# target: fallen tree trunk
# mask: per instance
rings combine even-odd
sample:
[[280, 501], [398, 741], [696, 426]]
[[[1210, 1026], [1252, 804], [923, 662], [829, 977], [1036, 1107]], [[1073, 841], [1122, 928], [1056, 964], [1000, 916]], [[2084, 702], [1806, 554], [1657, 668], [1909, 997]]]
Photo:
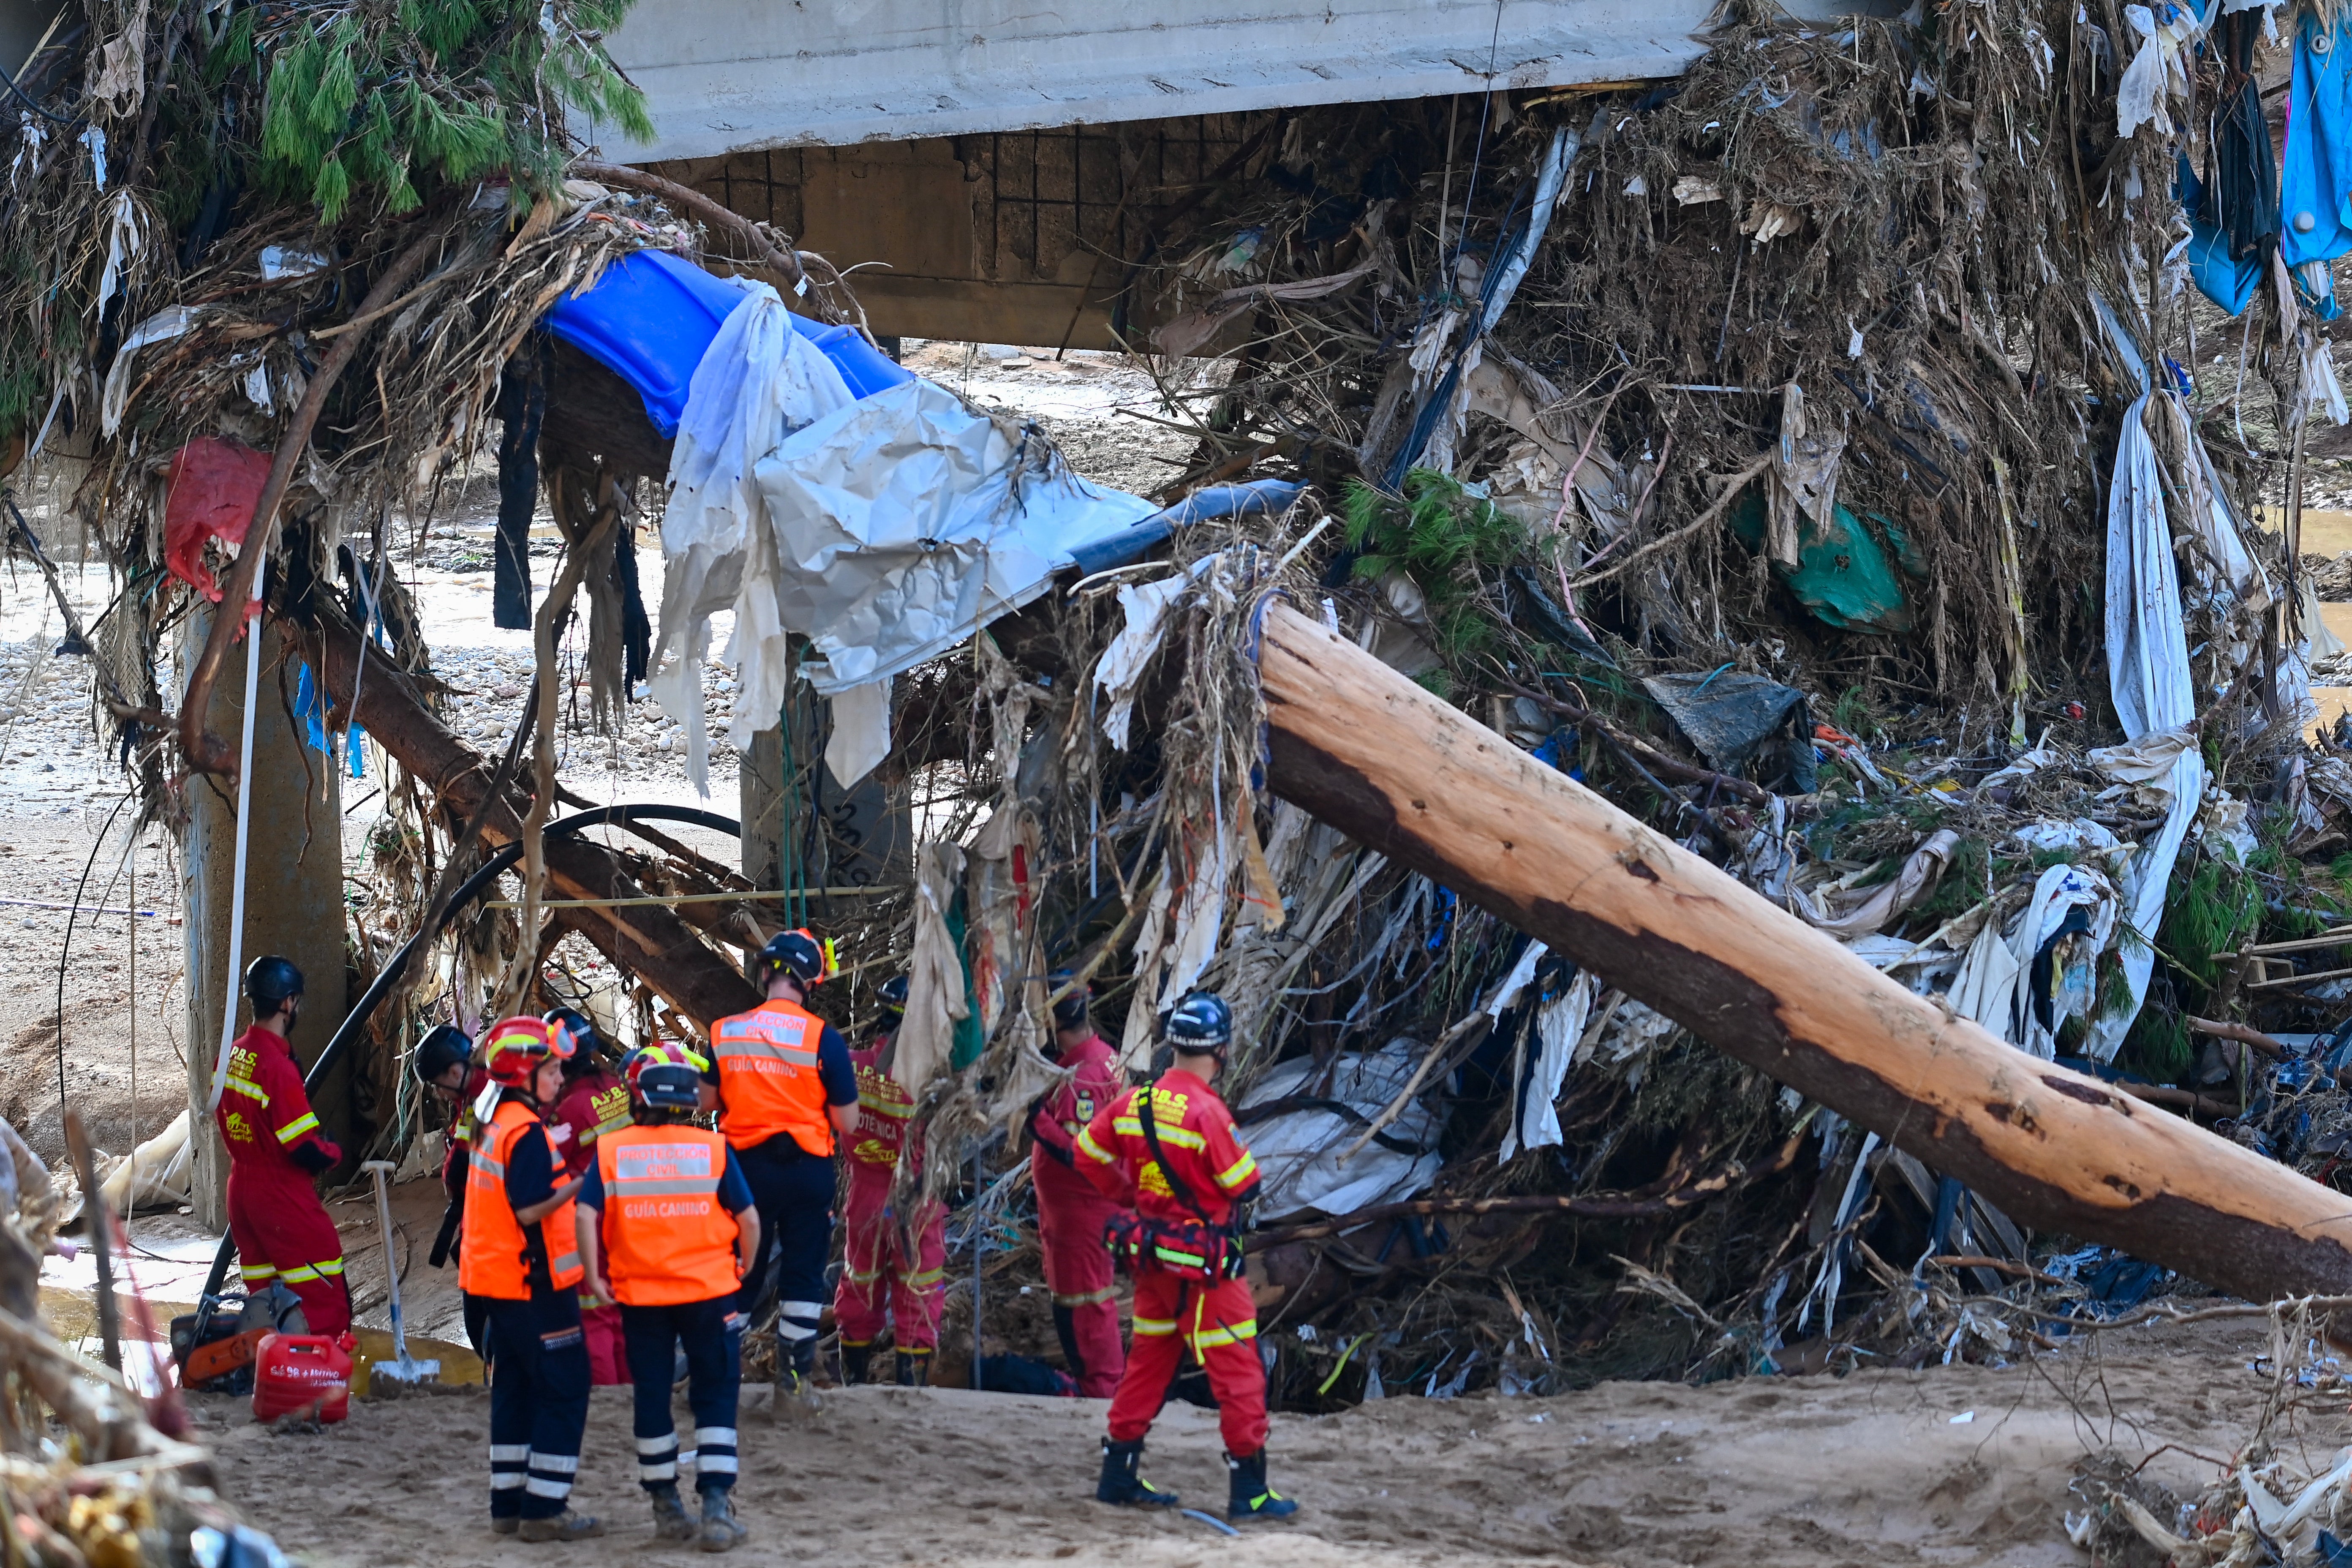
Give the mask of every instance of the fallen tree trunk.
[[[489, 762], [454, 736], [427, 708], [410, 679], [379, 655], [368, 658], [364, 679], [359, 680], [357, 713], [351, 710], [362, 642], [355, 629], [332, 611], [321, 608], [316, 626], [290, 628], [304, 656], [319, 672], [335, 709], [354, 718], [403, 767], [434, 792], [445, 815], [462, 824], [481, 805], [492, 775]], [[744, 977], [667, 907], [640, 907], [553, 910], [559, 924], [582, 935], [622, 967], [639, 976], [673, 1008], [706, 1029], [715, 1018], [757, 1006], [759, 998]], [[611, 851], [585, 838], [569, 837], [548, 841], [545, 856], [549, 881], [562, 899], [613, 900], [646, 896]], [[485, 814], [480, 835], [495, 847], [520, 840], [528, 800], [511, 792]]]
[[1788, 1084], [1970, 1185], [2018, 1219], [2112, 1245], [2249, 1299], [2352, 1292], [2352, 1208], [2338, 1193], [2086, 1077], [2030, 1056], [1882, 975], [1835, 942], [1306, 617], [1276, 605], [1265, 619], [1260, 669], [1271, 728], [1268, 782], [1276, 794], [1514, 925], [1690, 1028], [1711, 1046]]

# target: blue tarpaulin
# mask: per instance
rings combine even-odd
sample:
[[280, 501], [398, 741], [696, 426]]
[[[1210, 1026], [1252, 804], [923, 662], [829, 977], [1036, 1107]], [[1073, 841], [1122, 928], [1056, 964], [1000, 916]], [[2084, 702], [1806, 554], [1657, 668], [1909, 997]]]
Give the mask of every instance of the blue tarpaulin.
[[2308, 16], [2297, 26], [2284, 140], [2280, 160], [2282, 254], [2290, 268], [2314, 261], [2330, 260], [2352, 250], [2352, 12], [2326, 26]]
[[[547, 330], [606, 365], [639, 393], [655, 429], [666, 439], [675, 437], [696, 368], [726, 318], [748, 297], [739, 285], [666, 252], [644, 249], [609, 265], [591, 289], [561, 298], [546, 317]], [[832, 361], [855, 395], [864, 397], [913, 378], [875, 348], [853, 327], [828, 325], [794, 313], [791, 324]]]

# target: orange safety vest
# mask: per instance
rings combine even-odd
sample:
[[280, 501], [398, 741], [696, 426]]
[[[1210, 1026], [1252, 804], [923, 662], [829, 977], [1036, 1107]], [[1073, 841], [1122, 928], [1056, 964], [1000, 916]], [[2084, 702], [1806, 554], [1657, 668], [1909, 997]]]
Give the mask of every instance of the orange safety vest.
[[824, 1022], [794, 1004], [773, 999], [752, 1011], [719, 1019], [710, 1033], [722, 1104], [719, 1125], [728, 1142], [738, 1150], [752, 1148], [781, 1133], [789, 1133], [807, 1153], [830, 1157], [835, 1143], [817, 1062]]
[[505, 1193], [506, 1168], [515, 1143], [527, 1128], [544, 1125], [537, 1112], [518, 1100], [499, 1104], [488, 1124], [478, 1134], [468, 1161], [460, 1258], [460, 1287], [466, 1293], [496, 1300], [531, 1300], [535, 1270], [544, 1268], [544, 1285], [560, 1290], [578, 1284], [584, 1272], [577, 1248], [574, 1204], [568, 1200], [528, 1229], [519, 1222]]
[[621, 1304], [651, 1307], [704, 1301], [735, 1293], [740, 1285], [735, 1265], [738, 1222], [717, 1197], [729, 1153], [721, 1136], [692, 1126], [627, 1126], [602, 1135], [596, 1145], [596, 1158], [605, 1197], [601, 1232], [613, 1296]]

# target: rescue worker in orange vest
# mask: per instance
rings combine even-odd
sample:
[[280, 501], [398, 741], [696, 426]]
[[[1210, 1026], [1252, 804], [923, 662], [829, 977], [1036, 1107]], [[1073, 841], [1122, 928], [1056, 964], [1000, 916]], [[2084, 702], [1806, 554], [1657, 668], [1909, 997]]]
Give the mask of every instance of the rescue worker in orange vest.
[[287, 1043], [299, 1016], [304, 980], [298, 967], [279, 955], [254, 959], [244, 976], [254, 1023], [232, 1042], [215, 1115], [230, 1158], [226, 1212], [247, 1294], [266, 1293], [272, 1283], [282, 1283], [301, 1300], [305, 1332], [332, 1337], [349, 1329], [352, 1314], [340, 1237], [318, 1196], [314, 1180], [341, 1162], [341, 1150], [324, 1135], [306, 1097], [303, 1074]]
[[[636, 1120], [602, 1133], [577, 1203], [583, 1219], [578, 1233], [588, 1287], [598, 1298], [617, 1302], [635, 1384], [635, 1431], [640, 1481], [651, 1499], [657, 1540], [698, 1542], [704, 1551], [727, 1551], [749, 1536], [730, 1508], [738, 1468], [737, 1431], [741, 1318], [737, 1310], [738, 1286], [759, 1251], [760, 1222], [739, 1161], [719, 1135], [689, 1124], [699, 1105], [703, 1058], [679, 1046], [654, 1045], [632, 1054], [625, 1070]], [[683, 1345], [693, 1415], [699, 1522], [688, 1520], [677, 1489], [679, 1450], [671, 1411], [676, 1360]]]
[[1097, 1500], [1111, 1503], [1174, 1506], [1177, 1495], [1153, 1487], [1139, 1473], [1144, 1440], [1188, 1350], [1203, 1369], [1218, 1405], [1230, 1481], [1228, 1517], [1236, 1520], [1286, 1519], [1298, 1507], [1266, 1484], [1266, 1374], [1257, 1352], [1254, 1300], [1242, 1272], [1241, 1234], [1259, 1181], [1256, 1163], [1239, 1139], [1233, 1115], [1212, 1086], [1224, 1067], [1232, 1036], [1231, 1014], [1222, 997], [1196, 991], [1179, 1003], [1164, 1025], [1174, 1064], [1150, 1086], [1128, 1091], [1101, 1111], [1076, 1142], [1084, 1167], [1106, 1196], [1133, 1199], [1138, 1214], [1113, 1223], [1112, 1245], [1134, 1274], [1133, 1346], [1110, 1408]]
[[[1076, 1138], [1121, 1089], [1114, 1050], [1091, 1026], [1088, 988], [1080, 984], [1054, 1005], [1055, 1062], [1071, 1075], [1045, 1095], [1033, 1110], [1028, 1123], [1034, 1144], [1031, 1171], [1037, 1202], [1039, 1237], [1056, 1335], [1082, 1397], [1109, 1398], [1118, 1386], [1125, 1363], [1112, 1258], [1103, 1238], [1106, 1226], [1120, 1207], [1104, 1197], [1077, 1165]], [[1049, 977], [1049, 986], [1057, 991], [1071, 980], [1066, 971]]]
[[833, 973], [831, 948], [803, 929], [772, 937], [753, 959], [751, 976], [769, 998], [758, 1009], [716, 1020], [710, 1030], [712, 1059], [704, 1071], [703, 1110], [719, 1109], [719, 1129], [737, 1154], [759, 1210], [761, 1255], [743, 1281], [740, 1307], [748, 1322], [760, 1302], [772, 1256], [777, 1262], [779, 1366], [771, 1418], [794, 1406], [805, 1414], [818, 1407], [814, 1378], [835, 1195], [835, 1137], [853, 1134], [859, 1114], [856, 1068], [841, 1035], [804, 1007], [807, 992]]
[[589, 1374], [576, 1291], [584, 1273], [576, 1242], [573, 1202], [580, 1182], [558, 1182], [559, 1165], [547, 1135], [544, 1112], [561, 1092], [566, 1037], [533, 1016], [506, 1018], [487, 1031], [483, 1050], [490, 1088], [477, 1107], [481, 1130], [468, 1159], [459, 1280], [469, 1305], [480, 1300], [490, 1350], [490, 1508], [493, 1531], [534, 1542], [572, 1541], [603, 1534], [601, 1521], [569, 1509], [589, 1404]]
[[[597, 1140], [606, 1132], [631, 1123], [630, 1090], [621, 1075], [613, 1070], [607, 1048], [593, 1022], [576, 1008], [558, 1007], [542, 1016], [550, 1026], [569, 1033], [572, 1049], [564, 1065], [564, 1086], [548, 1118], [548, 1135], [566, 1179], [583, 1176], [594, 1163]], [[593, 1385], [625, 1384], [632, 1380], [625, 1352], [620, 1314], [610, 1300], [583, 1293], [581, 1305], [583, 1333]]]
[[868, 1378], [873, 1345], [887, 1318], [893, 1330], [897, 1384], [905, 1386], [927, 1385], [944, 1289], [946, 1208], [936, 1200], [925, 1203], [915, 1225], [900, 1226], [889, 1202], [902, 1153], [919, 1180], [923, 1150], [921, 1130], [912, 1124], [916, 1102], [891, 1075], [898, 1027], [903, 1023], [908, 980], [901, 974], [885, 983], [880, 992], [887, 1026], [870, 1048], [852, 1053], [859, 1092], [859, 1119], [848, 1146], [844, 1270], [834, 1300], [846, 1383], [862, 1384]]

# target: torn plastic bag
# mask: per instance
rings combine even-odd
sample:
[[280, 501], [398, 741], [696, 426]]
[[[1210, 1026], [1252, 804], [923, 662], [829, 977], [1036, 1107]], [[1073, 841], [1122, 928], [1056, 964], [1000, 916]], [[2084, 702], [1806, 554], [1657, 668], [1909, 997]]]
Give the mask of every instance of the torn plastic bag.
[[1576, 656], [1612, 668], [1617, 665], [1604, 646], [1598, 642], [1585, 626], [1566, 613], [1530, 568], [1515, 566], [1507, 569], [1507, 577], [1518, 595], [1518, 605], [1537, 634]]
[[1338, 1160], [1412, 1078], [1419, 1064], [1420, 1047], [1402, 1038], [1373, 1053], [1344, 1053], [1321, 1067], [1310, 1057], [1296, 1058], [1274, 1067], [1245, 1096], [1234, 1113], [1262, 1173], [1262, 1215], [1269, 1221], [1313, 1212], [1335, 1215], [1410, 1197], [1432, 1182], [1443, 1163], [1436, 1147], [1444, 1119], [1425, 1100], [1416, 1099], [1343, 1166]]
[[[1886, 520], [1874, 517], [1896, 552], [1893, 561], [1867, 524], [1843, 505], [1834, 507], [1830, 526], [1801, 528], [1795, 566], [1774, 560], [1773, 574], [1814, 616], [1834, 628], [1906, 633], [1914, 627], [1913, 613], [1897, 575], [1898, 570], [1924, 571], [1925, 563], [1905, 532]], [[1727, 524], [1745, 546], [1760, 552], [1768, 547], [1769, 510], [1764, 489], [1752, 486], [1730, 509]]]
[[205, 544], [215, 537], [232, 548], [242, 546], [272, 464], [271, 456], [226, 439], [207, 436], [193, 439], [173, 454], [168, 465], [165, 514], [165, 558], [168, 571], [217, 604], [224, 595], [203, 563]]
[[827, 670], [814, 684], [825, 695], [906, 670], [962, 641], [976, 628], [1035, 599], [1078, 550], [1116, 535], [1155, 510], [1147, 501], [1083, 480], [1036, 427], [1000, 425], [935, 384], [916, 379], [828, 416], [786, 438], [755, 465], [756, 479], [772, 517], [779, 559], [776, 606], [781, 625], [809, 635]]
[[1785, 782], [1793, 793], [1811, 793], [1817, 784], [1811, 717], [1804, 692], [1761, 677], [1727, 669], [1711, 673], [1666, 674], [1643, 678], [1643, 686], [1718, 771], [1734, 773], [1754, 760], [1759, 781], [1773, 788]]

